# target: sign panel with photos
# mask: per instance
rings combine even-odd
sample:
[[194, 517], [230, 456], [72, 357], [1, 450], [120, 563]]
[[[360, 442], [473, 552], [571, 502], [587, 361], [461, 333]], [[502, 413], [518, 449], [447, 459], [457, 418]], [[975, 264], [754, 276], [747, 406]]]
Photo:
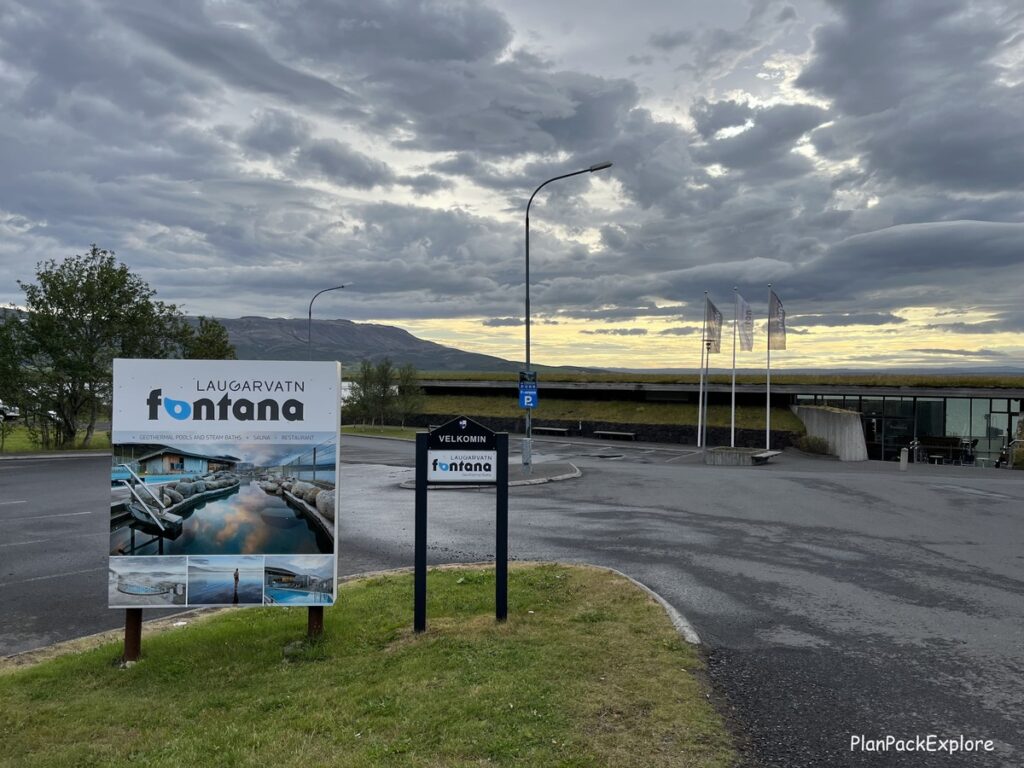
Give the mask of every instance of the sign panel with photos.
[[340, 364], [333, 362], [292, 362], [118, 359], [114, 361], [108, 603], [110, 608], [246, 605], [320, 606], [333, 604], [336, 594], [340, 408]]

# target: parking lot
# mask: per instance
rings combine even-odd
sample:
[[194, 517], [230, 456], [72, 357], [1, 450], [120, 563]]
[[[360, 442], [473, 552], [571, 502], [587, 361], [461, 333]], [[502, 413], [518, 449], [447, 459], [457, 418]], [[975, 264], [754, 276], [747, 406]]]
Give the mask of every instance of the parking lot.
[[[689, 618], [708, 647], [711, 677], [719, 702], [740, 729], [754, 764], [767, 766], [882, 765], [1020, 765], [1024, 748], [1024, 527], [1024, 473], [971, 467], [913, 466], [904, 474], [892, 463], [847, 464], [786, 453], [764, 468], [705, 467], [693, 448], [546, 438], [535, 443], [535, 461], [571, 461], [584, 472], [579, 479], [510, 490], [510, 553], [517, 559], [583, 561], [619, 568], [653, 587]], [[4, 506], [0, 506], [0, 608], [5, 618], [0, 653], [8, 653], [120, 624], [120, 614], [105, 607], [105, 457], [52, 462], [0, 462]], [[412, 565], [413, 493], [398, 486], [412, 474], [413, 447], [410, 443], [345, 436], [343, 445], [340, 569], [345, 573]], [[430, 492], [430, 563], [493, 558], [493, 503], [484, 490]], [[851, 735], [910, 737], [931, 734], [996, 740], [995, 754], [964, 756], [850, 752]], [[517, 611], [514, 581], [510, 584], [510, 612]], [[47, 481], [58, 469], [66, 482]]]

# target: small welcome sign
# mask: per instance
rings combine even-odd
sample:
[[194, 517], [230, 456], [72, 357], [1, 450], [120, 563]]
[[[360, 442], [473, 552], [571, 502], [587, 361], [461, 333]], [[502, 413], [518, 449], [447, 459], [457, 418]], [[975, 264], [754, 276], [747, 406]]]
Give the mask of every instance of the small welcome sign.
[[428, 433], [427, 479], [429, 483], [495, 483], [497, 479], [497, 449], [495, 432], [466, 417], [458, 417]]

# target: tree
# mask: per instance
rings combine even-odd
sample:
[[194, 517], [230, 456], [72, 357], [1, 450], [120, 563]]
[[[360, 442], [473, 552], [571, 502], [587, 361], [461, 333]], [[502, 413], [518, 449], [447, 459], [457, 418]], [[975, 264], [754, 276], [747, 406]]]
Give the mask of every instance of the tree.
[[345, 403], [344, 409], [352, 423], [368, 423], [372, 420], [373, 408], [371, 401], [375, 374], [373, 366], [368, 360], [362, 360], [359, 371], [353, 379], [351, 392]]
[[226, 328], [214, 318], [199, 316], [198, 327], [186, 326], [186, 332], [182, 347], [182, 357], [186, 359], [207, 359], [230, 360], [237, 359], [236, 350], [230, 342], [228, 333]]
[[17, 312], [0, 309], [0, 400], [23, 407], [24, 385], [23, 353], [21, 347], [21, 321]]
[[379, 418], [379, 423], [382, 427], [394, 411], [396, 395], [396, 372], [389, 358], [385, 358], [376, 365], [373, 376], [372, 401], [374, 417]]
[[401, 427], [405, 426], [407, 418], [420, 412], [424, 403], [424, 393], [419, 384], [417, 371], [412, 364], [407, 364], [399, 368], [397, 374], [397, 382], [395, 404], [394, 409], [401, 422]]
[[61, 446], [71, 446], [84, 418], [88, 422], [83, 445], [90, 444], [98, 414], [109, 400], [113, 357], [178, 357], [189, 333], [177, 306], [154, 300], [155, 291], [125, 266], [117, 262], [114, 253], [93, 244], [86, 254], [73, 256], [61, 262], [50, 260], [37, 264], [36, 283], [18, 283], [25, 294], [26, 314], [18, 332], [26, 377], [42, 399], [45, 395], [55, 413]]
[[383, 425], [397, 415], [401, 417], [403, 425], [406, 417], [420, 407], [420, 401], [416, 400], [418, 390], [415, 369], [411, 366], [405, 366], [397, 372], [389, 358], [385, 358], [375, 366], [367, 360], [362, 361], [358, 372], [352, 382], [352, 390], [345, 406], [349, 419], [354, 423], [358, 422]]

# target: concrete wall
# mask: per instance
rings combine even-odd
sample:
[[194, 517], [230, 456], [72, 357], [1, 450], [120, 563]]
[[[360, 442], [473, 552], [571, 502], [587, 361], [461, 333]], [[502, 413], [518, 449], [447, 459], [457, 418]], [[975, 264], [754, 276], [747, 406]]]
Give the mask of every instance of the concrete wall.
[[857, 412], [822, 406], [794, 406], [793, 411], [804, 424], [808, 435], [825, 439], [829, 447], [829, 452], [843, 461], [862, 461], [868, 458], [861, 419], [861, 415]]

